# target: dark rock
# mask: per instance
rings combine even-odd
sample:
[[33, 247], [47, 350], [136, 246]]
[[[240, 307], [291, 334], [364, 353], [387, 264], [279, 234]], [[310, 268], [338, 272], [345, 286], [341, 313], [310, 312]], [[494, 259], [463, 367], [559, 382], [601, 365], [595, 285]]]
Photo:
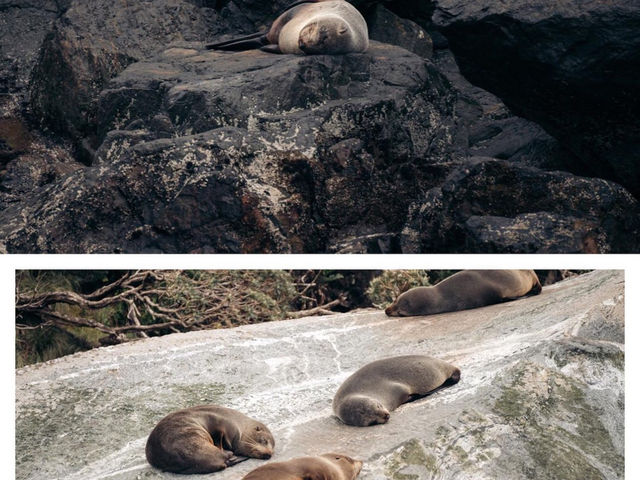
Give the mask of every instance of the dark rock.
[[[357, 252], [384, 253], [408, 251], [637, 251], [637, 206], [618, 185], [546, 170], [595, 172], [576, 165], [591, 161], [572, 146], [571, 136], [553, 137], [537, 124], [513, 114], [521, 111], [465, 79], [431, 20], [436, 3], [353, 1], [369, 20], [373, 35], [430, 57], [429, 36], [439, 44], [431, 62], [405, 49], [374, 42], [369, 53], [343, 56], [280, 56], [258, 52], [224, 53], [203, 51], [203, 42], [263, 29], [289, 1], [227, 0], [222, 1], [176, 0], [124, 4], [107, 0], [88, 3], [70, 0], [35, 8], [19, 2], [0, 3], [0, 23], [21, 11], [34, 11], [33, 23], [12, 24], [11, 31], [24, 45], [11, 45], [16, 74], [6, 76], [13, 101], [0, 125], [0, 240], [12, 252]], [[496, 191], [483, 171], [461, 176], [452, 172], [469, 169], [467, 158], [475, 156], [507, 160], [501, 168], [519, 179], [511, 187], [506, 176]], [[446, 206], [433, 226], [410, 208], [466, 177], [460, 189], [468, 198], [445, 193]], [[571, 205], [561, 200], [562, 192], [547, 192], [550, 178], [568, 178], [575, 200]], [[28, 75], [32, 75], [26, 113], [49, 132], [47, 137], [24, 122], [20, 109]], [[514, 207], [507, 213], [494, 206], [509, 202]], [[538, 191], [544, 191], [555, 201], [543, 203]], [[61, 132], [71, 140], [66, 143], [51, 131]], [[10, 38], [2, 36], [3, 56]], [[456, 22], [442, 26], [446, 35]], [[423, 33], [426, 42], [414, 42]]]
[[426, 196], [424, 201], [415, 205], [403, 234], [402, 245], [403, 252], [471, 252], [494, 253], [602, 253], [636, 251], [640, 227], [638, 202], [619, 185], [604, 180], [584, 178], [561, 172], [543, 172], [538, 169], [504, 161], [478, 158], [456, 171], [439, 187], [432, 189]]
[[[5, 229], [9, 251], [153, 251], [174, 252], [317, 251], [336, 250], [354, 232], [386, 235], [401, 228], [411, 199], [445, 176], [450, 167], [436, 165], [449, 157], [451, 110], [455, 95], [447, 89], [446, 80], [421, 58], [405, 50], [382, 44], [373, 45], [369, 53], [340, 56], [276, 56], [257, 51], [231, 54], [173, 47], [152, 61], [135, 63], [112, 82], [101, 96], [98, 131], [103, 142], [97, 150], [96, 165], [45, 191], [38, 191], [27, 208], [39, 211], [28, 224], [22, 224], [10, 211]], [[162, 138], [170, 128], [176, 138]]]
[[470, 156], [487, 156], [514, 161], [545, 169], [559, 169], [566, 170], [575, 160], [575, 156], [562, 146], [535, 123], [514, 115], [498, 97], [472, 84], [462, 76], [450, 50], [437, 52], [433, 59], [436, 66], [454, 86], [457, 93], [456, 113], [457, 119], [455, 132], [457, 144]]
[[27, 127], [23, 122], [16, 118], [6, 117], [8, 118], [0, 118], [0, 166], [4, 166], [7, 162], [26, 151], [29, 147], [31, 143], [31, 135]]
[[436, 8], [433, 19], [447, 37], [463, 73], [471, 82], [496, 94], [516, 113], [537, 122], [577, 155], [571, 169], [574, 173], [611, 179], [628, 188], [636, 197], [640, 196], [640, 82], [640, 4], [636, 2], [573, 1], [550, 4], [544, 1], [512, 0], [497, 3], [459, 0], [435, 0]]
[[369, 37], [380, 42], [387, 43], [400, 46], [421, 56], [427, 58], [431, 58], [433, 54], [433, 43], [430, 36], [422, 27], [410, 20], [401, 18], [396, 15], [381, 5], [377, 5], [373, 10], [366, 18], [369, 30]]
[[27, 0], [0, 0], [0, 117], [7, 117], [14, 114], [19, 108], [27, 92], [28, 84], [31, 71], [35, 64], [40, 46], [45, 36], [62, 10], [62, 2], [50, 1], [43, 1], [35, 2]]
[[165, 0], [150, 2], [137, 2], [115, 5], [111, 0], [97, 0], [89, 3], [76, 0], [72, 2], [62, 17], [56, 21], [53, 30], [46, 37], [33, 75], [30, 106], [34, 118], [39, 124], [77, 140], [93, 133], [91, 129], [95, 114], [95, 100], [106, 82], [126, 68], [130, 64], [164, 49], [172, 42], [206, 40], [216, 33], [216, 11], [208, 8], [199, 9], [191, 3], [183, 0]]
[[0, 209], [4, 209], [13, 204], [19, 204], [35, 190], [53, 183], [82, 168], [82, 165], [75, 161], [69, 154], [68, 150], [45, 139], [39, 138], [31, 144], [29, 152], [21, 154], [7, 164], [0, 172], [0, 180], [2, 184], [0, 191]]

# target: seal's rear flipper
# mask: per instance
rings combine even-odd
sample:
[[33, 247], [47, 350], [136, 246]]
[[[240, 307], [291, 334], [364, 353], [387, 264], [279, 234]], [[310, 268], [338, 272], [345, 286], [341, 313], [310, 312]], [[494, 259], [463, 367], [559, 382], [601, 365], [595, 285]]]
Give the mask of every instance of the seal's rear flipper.
[[264, 51], [264, 52], [280, 54], [282, 53], [279, 46], [276, 44], [270, 44], [260, 48], [260, 50]]
[[262, 32], [252, 34], [223, 42], [220, 42], [206, 45], [205, 48], [212, 50], [224, 50], [239, 51], [243, 50], [256, 49], [268, 44], [266, 34]]
[[227, 466], [232, 466], [245, 461], [249, 459], [249, 457], [239, 456], [235, 456], [235, 455], [231, 457], [225, 462]]

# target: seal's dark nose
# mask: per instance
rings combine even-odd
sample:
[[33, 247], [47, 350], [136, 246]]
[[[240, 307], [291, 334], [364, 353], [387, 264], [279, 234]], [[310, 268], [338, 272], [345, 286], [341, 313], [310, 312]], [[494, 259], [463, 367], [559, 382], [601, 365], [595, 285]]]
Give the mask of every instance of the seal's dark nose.
[[392, 310], [393, 305], [389, 305], [385, 310], [385, 314], [388, 316], [392, 316], [393, 314], [393, 308]]
[[305, 52], [307, 47], [303, 40], [301, 38], [298, 43], [299, 49]]

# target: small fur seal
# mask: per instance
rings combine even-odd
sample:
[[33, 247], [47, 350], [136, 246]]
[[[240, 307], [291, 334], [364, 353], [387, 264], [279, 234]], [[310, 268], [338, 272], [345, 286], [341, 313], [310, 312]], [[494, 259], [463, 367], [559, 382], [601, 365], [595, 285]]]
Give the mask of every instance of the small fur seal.
[[390, 306], [385, 309], [385, 313], [390, 316], [404, 316], [425, 315], [476, 308], [515, 299], [528, 294], [540, 294], [542, 287], [534, 270], [464, 270], [449, 277], [432, 287], [419, 287], [413, 288], [401, 294]]
[[206, 45], [206, 49], [223, 50], [236, 50], [259, 49], [274, 53], [297, 54], [342, 54], [366, 51], [369, 45], [367, 24], [358, 10], [345, 0], [308, 0], [295, 2], [276, 18], [267, 32], [261, 32], [223, 42]]
[[442, 360], [422, 355], [411, 355], [382, 359], [365, 365], [345, 380], [338, 390], [333, 401], [333, 411], [346, 425], [367, 426], [385, 423], [389, 420], [390, 412], [402, 404], [427, 395], [442, 387], [457, 383], [460, 378], [460, 369]]
[[203, 405], [177, 411], [165, 416], [153, 429], [147, 441], [145, 450], [147, 459], [151, 465], [164, 471], [186, 474], [208, 473], [218, 471], [242, 461], [233, 454], [254, 458], [267, 459], [273, 454], [274, 440], [272, 435], [265, 425], [235, 410], [215, 405]]
[[242, 480], [354, 480], [360, 473], [362, 466], [362, 462], [340, 454], [328, 453], [319, 456], [298, 458], [287, 461], [269, 463], [257, 468], [246, 475]]

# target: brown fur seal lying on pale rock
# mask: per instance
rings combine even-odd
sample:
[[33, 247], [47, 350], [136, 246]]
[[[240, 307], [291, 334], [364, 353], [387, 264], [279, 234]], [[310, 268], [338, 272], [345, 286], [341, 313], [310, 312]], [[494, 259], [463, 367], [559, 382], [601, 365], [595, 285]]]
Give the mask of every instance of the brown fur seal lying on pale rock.
[[264, 51], [289, 54], [342, 54], [366, 51], [369, 45], [367, 24], [359, 11], [348, 2], [341, 0], [311, 0], [296, 2], [289, 6], [273, 23], [267, 33], [261, 32], [223, 42], [207, 45], [206, 49], [223, 50], [243, 50], [259, 48]]
[[404, 316], [427, 315], [446, 312], [470, 309], [515, 299], [528, 294], [539, 294], [542, 288], [537, 276], [533, 270], [464, 270], [449, 277], [432, 287], [419, 287], [413, 288], [401, 294], [390, 306], [385, 309], [385, 313], [390, 316]]
[[275, 462], [264, 465], [250, 472], [241, 480], [354, 480], [360, 472], [362, 466], [362, 462], [340, 454], [327, 453], [319, 456], [311, 457], [303, 457], [281, 462]]
[[274, 440], [272, 435], [265, 425], [235, 410], [215, 405], [202, 405], [174, 412], [163, 418], [151, 432], [146, 445], [146, 457], [151, 465], [165, 471], [187, 474], [206, 473], [218, 471], [241, 461], [234, 454], [253, 458], [268, 459], [273, 454]]
[[347, 378], [337, 391], [333, 401], [333, 411], [346, 425], [365, 426], [385, 423], [389, 420], [390, 412], [402, 404], [424, 396], [441, 387], [459, 382], [460, 370], [447, 362], [424, 355], [410, 355], [389, 358], [375, 361], [366, 365]]

